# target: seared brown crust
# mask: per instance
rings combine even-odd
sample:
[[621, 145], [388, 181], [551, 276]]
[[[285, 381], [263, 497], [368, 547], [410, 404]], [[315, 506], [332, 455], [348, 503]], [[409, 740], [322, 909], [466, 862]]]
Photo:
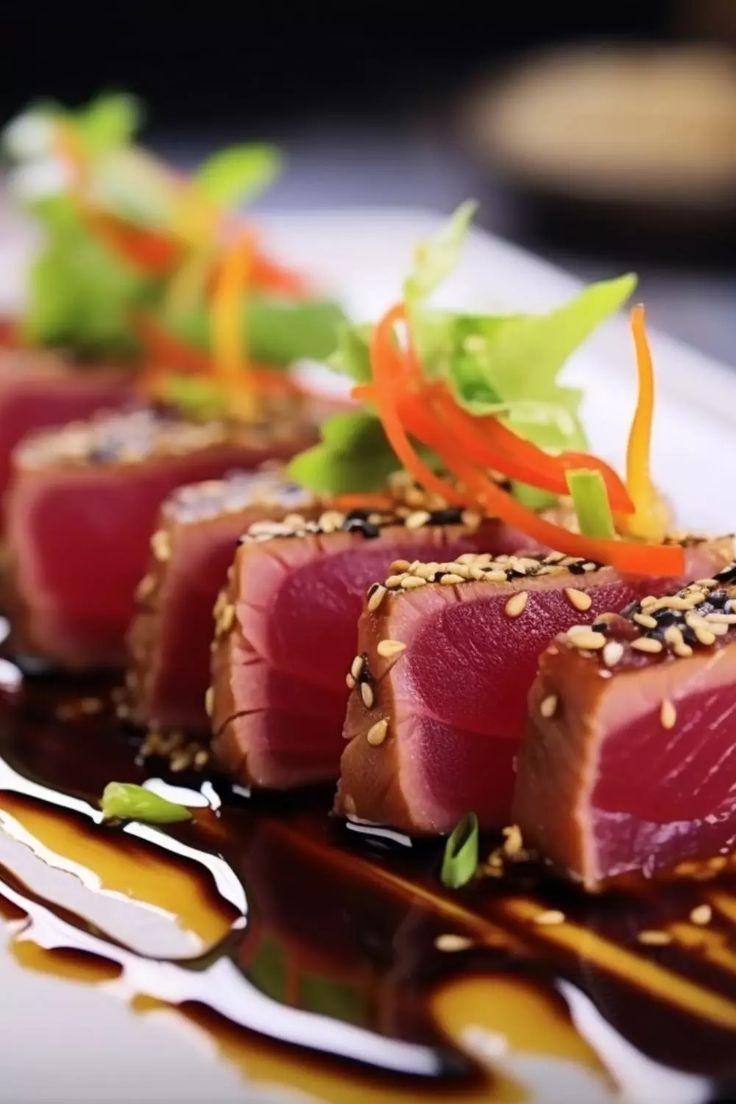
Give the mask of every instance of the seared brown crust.
[[[416, 511], [403, 506], [385, 512], [354, 510], [346, 514], [329, 508], [312, 520], [287, 519], [285, 523], [260, 522], [250, 527], [237, 552], [227, 585], [221, 593], [215, 608], [216, 625], [212, 664], [212, 688], [208, 696], [215, 757], [227, 772], [244, 781], [249, 781], [248, 765], [243, 750], [239, 747], [231, 722], [238, 717], [230, 677], [241, 631], [236, 622], [235, 607], [243, 596], [240, 592], [240, 580], [249, 574], [246, 566], [249, 557], [259, 555], [259, 544], [274, 542], [277, 555], [280, 546], [292, 540], [319, 538], [320, 543], [328, 546], [333, 539], [344, 539], [346, 533], [360, 533], [367, 540], [385, 540], [389, 544], [398, 527], [416, 529]], [[427, 514], [420, 527], [438, 533], [438, 541], [443, 546], [456, 540], [468, 528], [455, 524], [457, 512], [442, 509]], [[500, 523], [492, 519], [482, 522], [477, 517], [474, 523], [480, 534], [487, 533], [489, 544], [497, 539]]]
[[[99, 414], [85, 421], [35, 433], [25, 439], [14, 454], [15, 479], [7, 499], [7, 517], [12, 520], [15, 503], [21, 503], [27, 491], [54, 481], [59, 473], [82, 484], [88, 478], [98, 478], [100, 468], [122, 478], [134, 468], [154, 473], [159, 466], [164, 469], [176, 459], [195, 455], [203, 461], [213, 460], [213, 469], [261, 462], [267, 457], [286, 458], [313, 440], [313, 427], [306, 421], [254, 425], [220, 422], [198, 423], [144, 409], [124, 413]], [[7, 605], [13, 616], [13, 645], [20, 654], [46, 656], [47, 650], [37, 643], [34, 628], [32, 602], [28, 602], [18, 581], [20, 574], [16, 550], [12, 545], [12, 523], [9, 530], [6, 588]], [[66, 655], [48, 657], [68, 669], [89, 668], [89, 659]], [[141, 581], [138, 596], [142, 601], [155, 584], [154, 578], [145, 576]]]
[[[452, 564], [396, 562], [390, 576], [370, 589], [360, 621], [355, 675], [348, 705], [344, 734], [347, 744], [342, 757], [335, 809], [337, 813], [396, 826], [409, 831], [427, 831], [426, 826], [418, 825], [402, 793], [397, 744], [393, 736], [396, 708], [391, 670], [402, 658], [402, 652], [387, 657], [379, 653], [380, 642], [386, 651], [399, 634], [393, 624], [398, 605], [415, 600], [416, 593], [425, 587], [462, 586], [482, 589], [492, 586], [511, 595], [510, 616], [514, 616], [514, 601], [523, 607], [525, 592], [550, 585], [569, 588], [571, 602], [576, 602], [575, 593], [593, 573], [601, 585], [614, 576], [612, 569], [554, 552], [547, 556], [524, 554], [515, 556], [465, 555]], [[701, 547], [711, 565], [727, 564], [733, 553], [733, 538], [727, 537], [712, 541], [682, 540], [696, 563], [701, 557]], [[642, 607], [638, 602], [623, 625], [623, 636], [646, 635], [646, 630], [633, 619]], [[624, 664], [638, 665], [655, 657], [628, 647]], [[573, 686], [575, 693], [591, 693], [590, 686]], [[600, 661], [602, 652], [588, 651], [593, 662]], [[557, 801], [554, 785], [550, 787], [549, 801]], [[551, 693], [534, 689], [540, 700]], [[585, 741], [585, 732], [575, 734], [575, 741]], [[560, 808], [568, 808], [566, 794], [561, 800]], [[547, 778], [543, 769], [539, 772], [543, 785]], [[665, 609], [666, 601], [662, 598], [660, 608]], [[546, 726], [553, 730], [555, 719]], [[586, 708], [593, 703], [581, 702]]]
[[165, 622], [170, 579], [176, 567], [178, 552], [193, 529], [212, 530], [213, 535], [220, 529], [244, 531], [257, 520], [281, 521], [296, 510], [310, 518], [320, 513], [320, 504], [312, 494], [286, 482], [282, 470], [275, 466], [267, 466], [255, 473], [239, 473], [221, 480], [212, 480], [179, 488], [162, 505], [158, 527], [151, 538], [151, 555], [148, 569], [140, 583], [136, 601], [137, 612], [128, 635], [130, 664], [126, 677], [126, 699], [122, 712], [134, 722], [158, 731], [172, 727], [155, 714], [155, 689], [162, 657], [160, 644], [162, 627]]
[[[616, 680], [629, 680], [644, 668], [666, 668], [683, 664], [682, 676], [696, 681], [695, 672], [706, 665], [712, 653], [732, 644], [736, 638], [736, 564], [731, 564], [710, 578], [697, 581], [669, 596], [646, 598], [628, 608], [623, 615], [610, 614], [598, 619], [587, 634], [571, 631], [557, 638], [540, 657], [539, 673], [530, 693], [527, 733], [520, 752], [513, 818], [521, 827], [526, 844], [536, 848], [556, 866], [593, 889], [599, 881], [599, 873], [589, 834], [585, 830], [585, 808], [595, 780], [601, 734], [597, 725], [602, 702]], [[661, 724], [666, 729], [675, 725], [676, 711], [669, 700], [662, 700]]]
[[[389, 675], [394, 664], [401, 662], [401, 653], [386, 657], [379, 652], [379, 643], [394, 640], [393, 617], [398, 602], [410, 602], [415, 592], [425, 586], [437, 587], [458, 586], [477, 588], [482, 594], [488, 586], [511, 597], [546, 585], [550, 578], [557, 578], [556, 585], [576, 588], [582, 575], [613, 575], [611, 570], [578, 558], [553, 553], [546, 555], [497, 556], [468, 554], [451, 563], [405, 565], [402, 561], [391, 565], [397, 569], [381, 584], [375, 584], [368, 593], [358, 632], [359, 673], [350, 694], [344, 732], [347, 745], [343, 753], [335, 806], [335, 812], [417, 831], [417, 825], [402, 792], [397, 747], [392, 730], [396, 713], [393, 682]], [[377, 745], [370, 736], [384, 719], [387, 723], [385, 737]], [[408, 584], [414, 579], [421, 580], [420, 586]]]
[[277, 453], [279, 443], [292, 446], [287, 452], [311, 439], [312, 433], [308, 422], [275, 420], [250, 424], [222, 421], [195, 422], [178, 417], [158, 414], [149, 409], [141, 409], [133, 412], [118, 414], [101, 414], [84, 421], [70, 423], [63, 428], [37, 432], [26, 438], [16, 452], [15, 460], [20, 469], [31, 470], [63, 465], [72, 467], [132, 465], [228, 445], [259, 451], [274, 447]]

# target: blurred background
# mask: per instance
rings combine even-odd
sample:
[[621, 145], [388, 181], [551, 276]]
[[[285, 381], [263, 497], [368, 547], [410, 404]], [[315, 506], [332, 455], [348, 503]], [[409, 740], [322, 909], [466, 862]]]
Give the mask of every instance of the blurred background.
[[369, 204], [419, 206], [447, 212], [469, 194], [481, 200], [481, 225], [536, 251], [586, 278], [636, 267], [653, 323], [732, 363], [736, 363], [736, 7], [733, 0], [657, 0], [593, 4], [497, 5], [431, 5], [364, 0], [313, 3], [205, 4], [36, 5], [8, 0], [0, 22], [4, 51], [0, 112], [5, 121], [34, 97], [53, 96], [74, 104], [105, 88], [131, 90], [147, 103], [150, 123], [143, 139], [185, 166], [222, 142], [247, 138], [274, 138], [285, 150], [288, 171], [262, 202], [272, 210]]

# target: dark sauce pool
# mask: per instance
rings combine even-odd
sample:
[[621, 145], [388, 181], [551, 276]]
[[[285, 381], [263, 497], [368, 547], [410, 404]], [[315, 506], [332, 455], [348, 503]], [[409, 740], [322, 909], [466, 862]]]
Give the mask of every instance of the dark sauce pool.
[[[99, 1000], [125, 999], [140, 1011], [169, 1006], [214, 1041], [217, 1061], [244, 1072], [243, 1100], [263, 1081], [331, 1101], [416, 1101], [586, 1100], [697, 1101], [732, 1099], [736, 1075], [736, 865], [699, 867], [692, 876], [647, 882], [633, 880], [605, 894], [587, 897], [528, 863], [516, 864], [503, 878], [483, 876], [461, 891], [446, 891], [438, 880], [441, 844], [412, 845], [342, 825], [328, 817], [329, 791], [281, 799], [242, 796], [217, 777], [167, 774], [164, 764], [138, 762], [136, 740], [113, 716], [107, 688], [38, 681], [6, 694], [0, 705], [0, 925], [9, 951], [25, 967], [88, 985], [109, 984]], [[198, 802], [192, 823], [167, 830], [136, 824], [116, 828], [100, 825], [96, 801], [108, 780], [144, 782], [149, 777], [187, 788]], [[60, 869], [73, 873], [79, 891], [74, 901], [58, 890]]]

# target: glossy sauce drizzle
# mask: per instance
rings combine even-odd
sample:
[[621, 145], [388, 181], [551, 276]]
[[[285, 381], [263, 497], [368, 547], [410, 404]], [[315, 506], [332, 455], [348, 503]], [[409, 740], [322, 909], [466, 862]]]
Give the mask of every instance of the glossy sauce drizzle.
[[[108, 780], [145, 781], [131, 736], [112, 720], [109, 708], [80, 719], [58, 720], [62, 689], [37, 683], [0, 706], [0, 927], [6, 926], [9, 950], [25, 967], [97, 985], [143, 1011], [172, 1006], [212, 1038], [222, 1061], [245, 1072], [249, 1080], [275, 1082], [330, 1101], [416, 1100], [493, 1101], [529, 1099], [642, 1100], [704, 1101], [727, 1093], [736, 1073], [736, 869], [726, 868], [713, 878], [628, 883], [605, 895], [585, 896], [524, 864], [503, 879], [481, 878], [461, 892], [446, 891], [438, 881], [439, 844], [404, 847], [380, 835], [362, 835], [328, 818], [329, 793], [287, 799], [241, 798], [221, 780], [168, 776], [167, 782], [203, 790], [191, 824], [165, 831], [136, 823], [117, 830], [101, 824], [96, 800]], [[657, 945], [640, 942], [641, 931], [665, 933]], [[709, 924], [694, 923], [695, 908], [709, 905]], [[538, 923], [549, 910], [565, 914], [562, 923]]]

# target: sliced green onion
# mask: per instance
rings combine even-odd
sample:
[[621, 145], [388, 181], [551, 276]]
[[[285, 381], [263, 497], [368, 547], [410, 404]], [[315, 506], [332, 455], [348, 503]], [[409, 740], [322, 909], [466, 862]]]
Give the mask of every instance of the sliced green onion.
[[137, 820], [149, 823], [172, 823], [190, 820], [192, 815], [189, 809], [166, 799], [141, 786], [129, 783], [111, 782], [105, 787], [100, 803], [104, 820]]
[[583, 535], [595, 538], [614, 538], [615, 530], [607, 492], [603, 478], [599, 471], [583, 469], [566, 472], [567, 485], [572, 497], [580, 531]]
[[473, 877], [478, 865], [479, 835], [479, 827], [477, 814], [470, 812], [456, 825], [446, 842], [440, 877], [443, 884], [449, 888], [459, 888], [466, 884]]

